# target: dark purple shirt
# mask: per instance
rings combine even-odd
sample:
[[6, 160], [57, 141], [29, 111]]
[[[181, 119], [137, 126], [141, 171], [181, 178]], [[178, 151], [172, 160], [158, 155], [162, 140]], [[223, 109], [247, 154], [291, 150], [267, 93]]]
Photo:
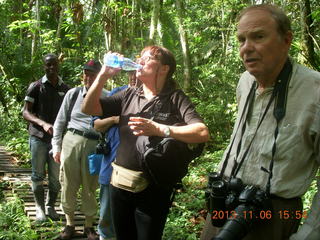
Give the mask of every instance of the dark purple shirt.
[[110, 97], [101, 98], [101, 103], [103, 111], [103, 118], [107, 117], [120, 115], [119, 125], [120, 135], [120, 144], [117, 152], [116, 159], [117, 164], [131, 170], [141, 171], [140, 160], [141, 156], [136, 146], [137, 138], [128, 125], [129, 118], [135, 116], [147, 118], [162, 124], [173, 125], [181, 124], [182, 125], [203, 122], [200, 116], [199, 116], [190, 100], [184, 93], [182, 90], [175, 90], [165, 89], [157, 96], [150, 100], [146, 99], [140, 89], [129, 88]]

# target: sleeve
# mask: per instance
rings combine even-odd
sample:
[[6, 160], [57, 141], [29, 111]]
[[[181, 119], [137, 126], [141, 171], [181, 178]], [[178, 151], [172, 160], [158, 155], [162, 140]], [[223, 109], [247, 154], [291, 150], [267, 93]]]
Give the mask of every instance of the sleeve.
[[40, 84], [39, 86], [38, 81], [31, 83], [28, 88], [24, 100], [29, 102], [34, 103], [37, 98], [39, 94], [40, 88]]
[[63, 134], [67, 125], [67, 115], [66, 117], [69, 108], [72, 95], [72, 93], [76, 90], [74, 89], [70, 90], [69, 90], [64, 98], [62, 103], [55, 121], [53, 127], [53, 135], [51, 143], [52, 143], [52, 147], [53, 153], [60, 152], [61, 152], [62, 148], [62, 144]]
[[320, 179], [318, 179], [317, 184], [317, 188], [318, 190], [313, 199], [311, 209], [304, 223], [299, 229], [297, 233], [293, 234], [290, 238], [290, 240], [319, 240], [320, 238], [320, 191], [319, 193], [320, 187]]
[[94, 128], [94, 124], [95, 120], [100, 119], [102, 119], [98, 116], [92, 116], [90, 124], [92, 128]]
[[100, 102], [103, 112], [102, 118], [110, 117], [113, 116], [117, 116], [121, 115], [122, 103], [122, 101], [127, 93], [127, 91], [121, 91], [109, 97], [102, 97], [100, 98]]
[[178, 90], [176, 94], [174, 95], [176, 95], [173, 100], [174, 104], [176, 101], [178, 112], [179, 110], [180, 115], [185, 123], [189, 124], [196, 123], [203, 123], [203, 121], [199, 114], [197, 112], [195, 108], [195, 107], [191, 101], [188, 96], [186, 96], [184, 92], [180, 90]]
[[[297, 232], [290, 237], [290, 240], [316, 240], [320, 239], [320, 179], [318, 176], [317, 183], [317, 191], [313, 199], [310, 211], [305, 221], [302, 226], [301, 225]], [[316, 112], [314, 120], [311, 126], [311, 135], [313, 140], [313, 144], [314, 152], [318, 166], [320, 166], [320, 94], [317, 94], [318, 96], [316, 108], [315, 112]], [[320, 89], [320, 86], [317, 87]]]
[[113, 89], [110, 91], [109, 96], [111, 96], [129, 87], [126, 85], [118, 87], [117, 87]]

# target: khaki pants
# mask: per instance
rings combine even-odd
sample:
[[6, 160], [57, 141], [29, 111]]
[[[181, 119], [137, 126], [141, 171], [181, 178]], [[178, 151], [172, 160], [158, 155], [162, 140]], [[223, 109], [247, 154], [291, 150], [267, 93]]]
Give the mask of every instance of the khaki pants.
[[[288, 199], [278, 198], [273, 198], [272, 202], [274, 210], [272, 214], [272, 219], [270, 220], [262, 219], [254, 225], [250, 232], [242, 240], [287, 240], [292, 234], [296, 232], [299, 226], [300, 220], [293, 214], [297, 211], [303, 212], [302, 211], [303, 208], [301, 198]], [[217, 235], [220, 229], [216, 227], [212, 226], [211, 221], [210, 214], [208, 214], [204, 228], [200, 238], [200, 240], [210, 240]], [[280, 214], [284, 215], [283, 214], [286, 209], [289, 213], [289, 219], [280, 219]]]
[[61, 191], [61, 207], [65, 214], [72, 214], [76, 209], [76, 205], [77, 193], [81, 185], [82, 186], [81, 197], [81, 210], [85, 216], [94, 216], [97, 211], [96, 190], [98, 186], [98, 176], [92, 176], [89, 174], [88, 163], [87, 159], [88, 155], [94, 153], [98, 141], [89, 139], [86, 138], [68, 131], [63, 138], [61, 157], [60, 175]]

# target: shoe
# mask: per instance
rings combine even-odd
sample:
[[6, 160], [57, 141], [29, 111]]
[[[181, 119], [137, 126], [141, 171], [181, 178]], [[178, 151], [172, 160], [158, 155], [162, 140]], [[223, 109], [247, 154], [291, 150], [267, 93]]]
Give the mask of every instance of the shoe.
[[48, 206], [46, 208], [46, 212], [50, 219], [54, 221], [58, 221], [60, 219], [60, 215], [56, 212], [54, 207]]
[[56, 221], [60, 220], [60, 215], [56, 212], [55, 208], [55, 204], [58, 196], [58, 192], [54, 192], [49, 190], [47, 194], [46, 210], [46, 214], [48, 215], [51, 220]]
[[75, 232], [75, 226], [73, 226], [67, 225], [64, 229], [60, 234], [60, 239], [70, 239], [74, 236]]
[[46, 221], [46, 217], [45, 213], [42, 208], [43, 207], [37, 206], [36, 207], [36, 222], [41, 223]]
[[38, 183], [33, 182], [33, 186], [32, 186], [34, 197], [36, 208], [36, 222], [40, 222], [39, 223], [46, 221], [45, 209], [44, 198], [44, 190], [43, 186]]
[[96, 232], [93, 227], [85, 227], [84, 229], [84, 233], [88, 240], [98, 240], [99, 238], [98, 234]]

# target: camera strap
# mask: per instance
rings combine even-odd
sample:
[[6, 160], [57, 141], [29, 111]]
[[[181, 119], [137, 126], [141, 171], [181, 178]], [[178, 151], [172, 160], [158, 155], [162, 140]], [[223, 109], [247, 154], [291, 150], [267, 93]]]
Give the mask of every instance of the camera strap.
[[[246, 100], [243, 110], [241, 114], [240, 120], [239, 120], [237, 128], [232, 140], [228, 151], [226, 155], [225, 160], [223, 164], [222, 169], [220, 172], [220, 177], [223, 177], [225, 170], [227, 166], [231, 151], [236, 137], [242, 121], [245, 114], [247, 115], [247, 112], [249, 108], [249, 104], [252, 102], [254, 95], [256, 87], [256, 81], [254, 81], [252, 85]], [[241, 145], [241, 140], [245, 130], [245, 124], [243, 124], [242, 128], [240, 141], [238, 145], [237, 152], [237, 156]]]
[[[239, 171], [246, 157], [255, 138], [256, 134], [264, 119], [266, 114], [272, 103], [275, 98], [275, 104], [273, 114], [276, 120], [276, 127], [274, 133], [274, 141], [272, 149], [272, 156], [269, 167], [269, 170], [263, 167], [261, 169], [269, 174], [268, 181], [266, 187], [266, 192], [270, 195], [270, 190], [274, 158], [276, 151], [276, 140], [278, 135], [279, 129], [279, 124], [285, 115], [288, 90], [291, 72], [292, 72], [292, 64], [288, 58], [282, 70], [278, 76], [277, 81], [274, 88], [271, 96], [267, 106], [264, 112], [262, 117], [259, 122], [253, 137], [250, 142], [248, 146], [239, 163], [239, 165], [235, 158], [233, 168], [231, 173], [231, 177], [235, 177]], [[248, 110], [251, 106], [253, 102], [253, 98], [256, 87], [254, 82], [247, 97], [243, 112], [241, 117], [235, 134], [231, 143], [223, 165], [222, 170], [220, 175], [223, 176], [225, 170], [228, 163], [229, 158], [237, 133], [239, 127], [243, 119], [244, 112], [246, 112], [246, 116], [242, 126], [241, 137], [237, 147], [237, 156], [239, 155], [241, 148], [241, 140], [243, 137], [245, 131], [245, 127], [248, 116]], [[253, 94], [251, 93], [253, 90]]]
[[286, 111], [286, 107], [289, 85], [290, 79], [292, 71], [292, 65], [289, 59], [287, 59], [287, 61], [284, 67], [279, 76], [278, 80], [279, 84], [276, 86], [277, 96], [275, 104], [275, 106], [273, 114], [276, 120], [277, 125], [276, 126], [274, 133], [274, 141], [272, 149], [272, 156], [269, 167], [269, 170], [265, 169], [262, 165], [261, 170], [262, 170], [268, 173], [269, 175], [268, 181], [266, 187], [266, 193], [270, 195], [271, 181], [273, 174], [274, 158], [276, 151], [276, 142], [279, 131], [279, 125], [280, 121], [284, 118]]
[[[246, 150], [243, 155], [241, 160], [238, 165], [237, 158], [236, 156], [236, 159], [234, 161], [234, 165], [232, 170], [231, 175], [235, 177], [240, 169], [249, 151], [251, 146], [260, 127], [275, 97], [275, 91], [273, 91], [266, 108], [260, 120], [253, 136]], [[237, 156], [239, 155], [241, 148], [241, 141], [243, 137], [245, 130], [246, 121], [243, 124], [243, 129], [241, 137], [241, 139], [239, 142], [237, 149]], [[247, 120], [248, 115], [247, 113], [246, 119]], [[253, 101], [250, 102], [253, 103]]]

